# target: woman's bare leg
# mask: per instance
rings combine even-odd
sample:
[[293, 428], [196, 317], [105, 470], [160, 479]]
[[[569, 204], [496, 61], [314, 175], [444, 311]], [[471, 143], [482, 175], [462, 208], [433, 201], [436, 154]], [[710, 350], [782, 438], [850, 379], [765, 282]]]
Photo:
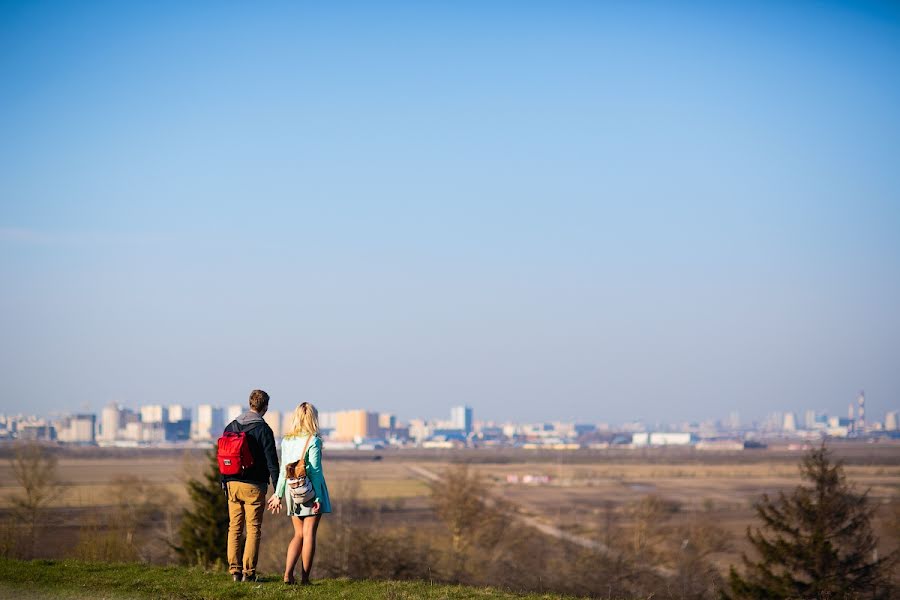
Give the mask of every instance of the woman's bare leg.
[[304, 528], [303, 521], [298, 517], [293, 516], [291, 520], [294, 530], [294, 534], [288, 545], [287, 551], [284, 577], [284, 581], [293, 583], [295, 581], [294, 572], [297, 563], [300, 556], [304, 538]]
[[308, 584], [313, 563], [316, 543], [316, 533], [321, 515], [313, 515], [302, 518], [302, 557], [302, 573], [301, 584]]

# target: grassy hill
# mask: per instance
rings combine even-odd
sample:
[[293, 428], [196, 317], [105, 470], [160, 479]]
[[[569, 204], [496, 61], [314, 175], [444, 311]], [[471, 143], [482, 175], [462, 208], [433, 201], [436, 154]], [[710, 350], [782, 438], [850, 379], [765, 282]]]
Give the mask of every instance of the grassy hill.
[[181, 567], [163, 567], [133, 564], [88, 563], [70, 560], [54, 561], [49, 560], [23, 561], [0, 559], [0, 598], [23, 600], [52, 599], [81, 600], [157, 600], [278, 599], [290, 598], [366, 600], [470, 599], [541, 599], [564, 598], [556, 595], [521, 594], [489, 588], [477, 588], [421, 582], [336, 580], [317, 580], [310, 586], [286, 586], [277, 575], [264, 577], [257, 583], [233, 583], [227, 572], [209, 572]]

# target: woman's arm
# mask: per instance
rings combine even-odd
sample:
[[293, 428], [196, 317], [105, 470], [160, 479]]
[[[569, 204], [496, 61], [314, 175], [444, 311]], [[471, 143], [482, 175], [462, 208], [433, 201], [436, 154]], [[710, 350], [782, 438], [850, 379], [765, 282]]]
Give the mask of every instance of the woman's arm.
[[286, 457], [286, 440], [282, 438], [281, 447], [281, 453], [282, 459], [277, 483], [275, 487], [275, 496], [279, 498], [283, 498], [285, 493], [286, 485], [286, 466], [287, 462]]
[[307, 475], [312, 483], [316, 494], [315, 502], [319, 502], [322, 496], [323, 484], [324, 479], [321, 466], [321, 447], [322, 443], [320, 438], [316, 436], [310, 445], [308, 453], [307, 466]]

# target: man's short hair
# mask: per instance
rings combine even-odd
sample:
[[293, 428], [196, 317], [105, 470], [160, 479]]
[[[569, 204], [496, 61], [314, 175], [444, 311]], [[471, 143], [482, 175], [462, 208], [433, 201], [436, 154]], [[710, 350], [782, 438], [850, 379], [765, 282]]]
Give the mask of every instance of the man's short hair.
[[259, 390], [253, 390], [250, 395], [249, 400], [249, 405], [251, 409], [257, 412], [267, 407], [269, 402], [269, 395], [265, 391]]

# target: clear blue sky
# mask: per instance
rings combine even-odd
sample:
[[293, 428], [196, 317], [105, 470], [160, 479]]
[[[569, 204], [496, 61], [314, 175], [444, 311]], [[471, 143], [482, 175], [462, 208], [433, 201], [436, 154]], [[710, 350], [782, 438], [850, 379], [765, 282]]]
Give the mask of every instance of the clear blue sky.
[[841, 414], [862, 387], [875, 417], [900, 405], [900, 9], [896, 4], [821, 2], [478, 2], [442, 3], [2, 2], [0, 14], [0, 412], [96, 409], [109, 402], [243, 403], [252, 387], [268, 389], [278, 409], [309, 399], [323, 410], [356, 407], [393, 410], [401, 417], [448, 415], [450, 405], [468, 402], [480, 418], [600, 420], [701, 418], [739, 411], [746, 420], [774, 411], [820, 408]]

